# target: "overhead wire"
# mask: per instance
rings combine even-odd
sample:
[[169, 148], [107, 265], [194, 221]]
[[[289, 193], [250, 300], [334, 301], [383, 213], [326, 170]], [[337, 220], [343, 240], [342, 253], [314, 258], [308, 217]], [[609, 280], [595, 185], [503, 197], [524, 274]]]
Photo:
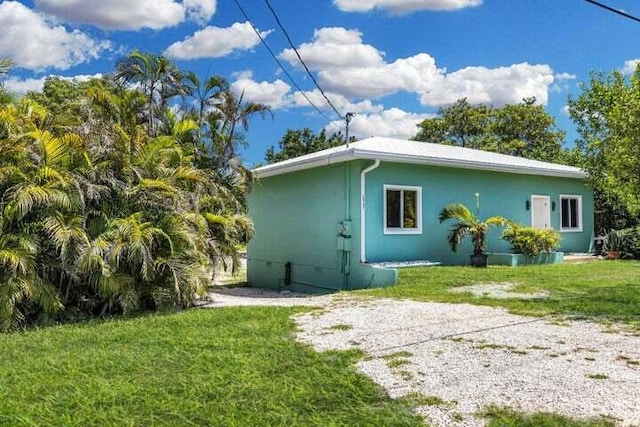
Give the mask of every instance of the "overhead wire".
[[640, 18], [623, 11], [624, 10], [617, 9], [600, 2], [595, 0], [584, 0], [587, 2], [614, 13], [615, 13], [622, 16], [637, 22], [640, 22]]
[[260, 40], [275, 61], [290, 81], [298, 90], [311, 106], [322, 116], [329, 121], [331, 120], [319, 107], [315, 105], [307, 95], [301, 88], [286, 69], [266, 42], [245, 11], [240, 4], [238, 0], [234, 0], [237, 6]]
[[292, 40], [288, 33], [281, 22], [277, 14], [271, 5], [269, 0], [265, 0], [265, 2], [275, 19], [278, 25], [284, 34], [289, 44], [297, 56], [300, 62], [313, 82], [334, 112], [342, 119], [344, 118], [329, 99], [322, 88], [320, 86], [299, 53]]

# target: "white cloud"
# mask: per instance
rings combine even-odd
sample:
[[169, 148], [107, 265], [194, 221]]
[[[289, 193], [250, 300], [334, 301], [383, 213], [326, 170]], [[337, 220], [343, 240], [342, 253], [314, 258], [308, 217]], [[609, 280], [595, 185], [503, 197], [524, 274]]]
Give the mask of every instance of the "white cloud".
[[558, 73], [554, 75], [554, 78], [557, 80], [574, 80], [578, 77], [576, 75], [564, 72], [562, 73]]
[[340, 10], [348, 12], [367, 12], [376, 9], [387, 10], [394, 14], [405, 14], [417, 11], [426, 10], [449, 11], [478, 6], [482, 4], [483, 0], [333, 0], [334, 3]]
[[430, 55], [423, 53], [404, 59], [400, 59], [390, 64], [384, 63], [379, 66], [367, 67], [356, 66], [340, 68], [329, 68], [319, 71], [318, 76], [322, 86], [326, 86], [329, 90], [350, 96], [372, 98], [376, 98], [402, 91], [422, 93], [440, 84], [443, 80], [442, 71], [437, 68], [434, 60]]
[[569, 82], [576, 79], [577, 77], [576, 75], [564, 72], [560, 73], [554, 75], [554, 82], [549, 88], [550, 92], [560, 93], [570, 89]]
[[[380, 104], [376, 105], [369, 100], [364, 100], [357, 102], [353, 102], [340, 94], [324, 92], [331, 102], [342, 116], [347, 112], [362, 113], [374, 113], [383, 111], [384, 107]], [[331, 108], [329, 104], [319, 90], [315, 89], [312, 91], [305, 91], [303, 96], [303, 92], [297, 91], [290, 97], [292, 106], [301, 107], [310, 107], [309, 101], [305, 97], [309, 98], [319, 109], [326, 111], [330, 114]]]
[[31, 78], [23, 79], [12, 76], [4, 80], [4, 86], [12, 92], [20, 94], [24, 94], [30, 91], [42, 91], [46, 79], [50, 77], [57, 77], [64, 80], [81, 82], [96, 78], [101, 78], [103, 75], [99, 73], [97, 74], [91, 75], [61, 76], [51, 75], [38, 78]]
[[69, 31], [63, 26], [53, 26], [46, 21], [44, 17], [16, 1], [5, 1], [0, 4], [0, 57], [9, 57], [20, 67], [35, 70], [41, 70], [49, 68], [67, 69], [71, 67], [98, 57], [101, 52], [111, 48], [111, 43], [107, 41], [96, 41], [86, 34], [77, 30]]
[[137, 30], [142, 28], [159, 29], [174, 26], [186, 20], [190, 20], [203, 24], [209, 21], [216, 11], [216, 0], [185, 0], [181, 2], [172, 0], [103, 0], [97, 1], [75, 0], [35, 0], [36, 8], [44, 12], [58, 17], [66, 21], [90, 24], [106, 29], [129, 30]]
[[[454, 103], [458, 98], [466, 97], [471, 103], [486, 103], [496, 105], [521, 102], [523, 98], [535, 96], [540, 104], [546, 104], [550, 85], [554, 82], [554, 73], [548, 65], [532, 65], [524, 63], [491, 69], [479, 66], [469, 67], [450, 73], [437, 67], [435, 59], [426, 52], [388, 62], [384, 60], [384, 52], [362, 42], [362, 35], [359, 31], [333, 27], [316, 30], [312, 42], [302, 44], [298, 50], [306, 64], [317, 74], [320, 85], [326, 90], [348, 97], [375, 99], [403, 91], [417, 94], [424, 106], [440, 106]], [[298, 67], [299, 62], [292, 49], [286, 49], [280, 54], [281, 58]], [[573, 75], [562, 73], [556, 76], [559, 80], [569, 80]]]
[[443, 81], [421, 94], [420, 99], [423, 105], [441, 106], [451, 104], [461, 98], [467, 98], [470, 103], [474, 104], [485, 103], [499, 106], [506, 104], [520, 103], [525, 98], [534, 96], [539, 104], [547, 105], [549, 87], [554, 81], [553, 70], [547, 65], [531, 65], [526, 62], [505, 67], [491, 69], [484, 67], [468, 67], [445, 75]]
[[[391, 108], [380, 113], [367, 115], [356, 115], [352, 120], [349, 127], [350, 133], [358, 139], [374, 136], [380, 136], [404, 139], [408, 139], [416, 135], [418, 131], [417, 125], [424, 120], [434, 116], [429, 114], [418, 114], [406, 112], [397, 108]], [[329, 134], [340, 131], [344, 133], [344, 121], [333, 121], [325, 128]]]
[[[248, 50], [260, 43], [260, 39], [254, 31], [249, 22], [243, 23], [235, 23], [230, 27], [225, 28], [215, 27], [207, 27], [201, 30], [195, 32], [193, 36], [190, 36], [181, 41], [174, 43], [167, 48], [164, 54], [170, 58], [179, 59], [216, 58], [225, 56], [237, 50]], [[263, 38], [267, 37], [273, 30], [259, 32]]]
[[3, 81], [5, 87], [11, 92], [20, 94], [24, 94], [30, 91], [41, 91], [43, 87], [45, 81], [47, 77], [21, 79], [17, 77], [9, 77]]
[[640, 58], [636, 58], [638, 59], [633, 59], [625, 61], [624, 65], [619, 71], [624, 75], [631, 75], [635, 72], [637, 67], [640, 62]]
[[212, 18], [216, 11], [217, 4], [217, 0], [184, 0], [183, 5], [185, 8], [187, 19], [201, 24], [206, 24]]
[[[344, 67], [378, 67], [384, 65], [383, 54], [371, 45], [362, 44], [362, 35], [359, 31], [336, 27], [327, 27], [314, 31], [314, 42], [301, 44], [297, 50], [308, 66], [314, 69], [338, 69]], [[286, 49], [278, 56], [294, 66], [302, 67], [293, 49]]]
[[248, 101], [263, 103], [273, 108], [281, 108], [291, 103], [286, 97], [291, 87], [286, 83], [279, 79], [272, 82], [257, 82], [252, 79], [252, 73], [247, 71], [236, 75], [236, 79], [231, 85], [231, 89], [237, 94], [244, 93], [244, 99]]
[[[258, 82], [253, 79], [252, 71], [246, 71], [233, 75], [236, 79], [231, 85], [231, 89], [237, 94], [244, 93], [244, 99], [254, 102], [264, 103], [276, 109], [281, 108], [308, 107], [313, 108], [309, 100], [319, 109], [327, 112], [327, 115], [331, 115], [331, 107], [319, 90], [291, 92], [291, 86], [280, 79], [270, 82], [264, 81]], [[325, 93], [337, 110], [343, 114], [347, 112], [366, 113], [379, 112], [384, 109], [382, 105], [375, 105], [369, 100], [354, 102], [339, 94], [331, 93]]]

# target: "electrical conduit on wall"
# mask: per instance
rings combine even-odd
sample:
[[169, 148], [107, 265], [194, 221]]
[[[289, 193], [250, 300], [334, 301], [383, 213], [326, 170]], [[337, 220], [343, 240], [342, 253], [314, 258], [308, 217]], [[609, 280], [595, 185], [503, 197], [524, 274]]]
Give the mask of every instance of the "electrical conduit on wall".
[[366, 236], [365, 238], [366, 230], [366, 223], [365, 200], [366, 192], [365, 188], [366, 182], [366, 174], [379, 167], [381, 161], [376, 159], [373, 164], [361, 171], [360, 182], [361, 202], [360, 223], [361, 227], [360, 234], [360, 259], [361, 263], [366, 263]]

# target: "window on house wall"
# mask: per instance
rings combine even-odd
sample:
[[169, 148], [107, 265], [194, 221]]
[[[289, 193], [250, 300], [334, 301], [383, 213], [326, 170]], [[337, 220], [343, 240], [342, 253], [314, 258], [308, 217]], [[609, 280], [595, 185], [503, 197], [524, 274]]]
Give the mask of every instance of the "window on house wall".
[[412, 186], [404, 186], [384, 185], [384, 234], [420, 234], [422, 230], [421, 208], [422, 204], [421, 195], [421, 188]]
[[578, 195], [560, 195], [561, 231], [582, 231], [582, 197]]

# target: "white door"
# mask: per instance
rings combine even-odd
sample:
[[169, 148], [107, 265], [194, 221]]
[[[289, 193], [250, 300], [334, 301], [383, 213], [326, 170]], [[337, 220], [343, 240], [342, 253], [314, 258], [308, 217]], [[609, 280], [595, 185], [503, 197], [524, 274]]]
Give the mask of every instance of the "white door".
[[533, 228], [542, 229], [546, 229], [551, 228], [551, 204], [549, 196], [537, 195], [531, 195], [532, 226]]

